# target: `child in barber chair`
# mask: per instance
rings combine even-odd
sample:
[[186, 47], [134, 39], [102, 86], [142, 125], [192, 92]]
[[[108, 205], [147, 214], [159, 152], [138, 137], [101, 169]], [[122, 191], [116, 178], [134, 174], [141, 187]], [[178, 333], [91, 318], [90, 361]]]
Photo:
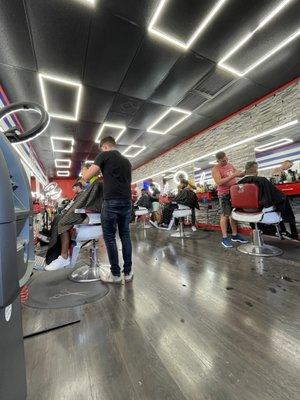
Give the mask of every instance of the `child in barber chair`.
[[[51, 228], [51, 236], [49, 245], [46, 256], [46, 266], [45, 270], [50, 271], [60, 269], [69, 266], [70, 262], [69, 250], [70, 246], [70, 231], [74, 225], [82, 223], [86, 217], [82, 214], [75, 213], [75, 210], [85, 208], [99, 213], [101, 210], [103, 198], [103, 186], [102, 179], [98, 177], [95, 177], [90, 180], [90, 184], [88, 189], [81, 192], [76, 196], [70, 208], [62, 215], [58, 216], [53, 222]], [[84, 168], [89, 168], [91, 164], [85, 164]]]

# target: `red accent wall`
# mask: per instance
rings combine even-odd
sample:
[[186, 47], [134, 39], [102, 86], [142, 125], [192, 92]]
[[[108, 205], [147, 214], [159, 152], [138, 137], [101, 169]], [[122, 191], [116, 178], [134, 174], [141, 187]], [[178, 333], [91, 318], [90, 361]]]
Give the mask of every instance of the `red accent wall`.
[[74, 193], [72, 189], [72, 185], [74, 184], [75, 180], [73, 179], [53, 179], [52, 181], [56, 182], [58, 185], [62, 190], [62, 196], [66, 198], [71, 199], [74, 197]]

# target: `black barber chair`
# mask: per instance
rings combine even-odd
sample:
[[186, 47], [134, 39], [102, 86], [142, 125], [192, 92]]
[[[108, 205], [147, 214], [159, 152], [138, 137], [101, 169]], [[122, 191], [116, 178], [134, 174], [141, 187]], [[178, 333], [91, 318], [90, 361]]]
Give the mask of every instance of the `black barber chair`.
[[21, 163], [19, 156], [10, 142], [19, 143], [30, 140], [42, 132], [47, 126], [49, 122], [49, 116], [43, 108], [33, 103], [16, 103], [0, 110], [0, 120], [18, 110], [32, 110], [40, 113], [40, 118], [36, 126], [25, 133], [19, 134], [15, 128], [4, 132], [0, 131], [0, 254], [0, 400], [24, 400], [26, 396], [26, 381], [21, 310], [19, 291], [20, 287], [24, 285], [30, 277], [34, 263], [34, 254], [32, 220], [33, 215], [32, 210], [31, 192], [27, 176]]

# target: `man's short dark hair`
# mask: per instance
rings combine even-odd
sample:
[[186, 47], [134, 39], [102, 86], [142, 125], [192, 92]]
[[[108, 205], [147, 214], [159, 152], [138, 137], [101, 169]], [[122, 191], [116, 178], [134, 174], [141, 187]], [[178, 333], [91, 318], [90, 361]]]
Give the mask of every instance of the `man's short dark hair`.
[[102, 138], [99, 145], [100, 147], [100, 148], [105, 144], [107, 144], [111, 146], [116, 146], [116, 142], [114, 138], [112, 136], [109, 136]]
[[226, 155], [227, 154], [223, 151], [220, 151], [216, 153], [215, 156], [217, 160], [219, 160], [223, 159]]
[[258, 167], [258, 163], [255, 161], [250, 161], [246, 163], [245, 167], [245, 171], [246, 173], [249, 172], [255, 172], [255, 171]]

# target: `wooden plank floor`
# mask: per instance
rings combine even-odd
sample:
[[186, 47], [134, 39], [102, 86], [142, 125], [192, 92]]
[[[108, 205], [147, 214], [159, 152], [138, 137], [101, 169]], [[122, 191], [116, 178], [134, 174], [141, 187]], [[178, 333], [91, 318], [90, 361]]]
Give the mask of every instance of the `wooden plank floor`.
[[[135, 279], [133, 283], [123, 286], [112, 286], [108, 295], [101, 300], [83, 307], [65, 310], [44, 310], [24, 309], [24, 328], [26, 332], [66, 320], [80, 318], [82, 323], [27, 339], [25, 345], [28, 386], [28, 400], [147, 400], [184, 399], [207, 400], [298, 400], [300, 391], [299, 378], [300, 374], [299, 339], [300, 262], [282, 257], [267, 259], [256, 259], [233, 250], [225, 250], [220, 246], [218, 233], [200, 231], [183, 243], [178, 239], [170, 238], [166, 232], [149, 229], [146, 234], [133, 227]], [[291, 252], [299, 252], [299, 243], [290, 244]]]

